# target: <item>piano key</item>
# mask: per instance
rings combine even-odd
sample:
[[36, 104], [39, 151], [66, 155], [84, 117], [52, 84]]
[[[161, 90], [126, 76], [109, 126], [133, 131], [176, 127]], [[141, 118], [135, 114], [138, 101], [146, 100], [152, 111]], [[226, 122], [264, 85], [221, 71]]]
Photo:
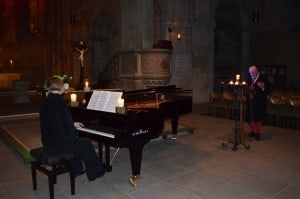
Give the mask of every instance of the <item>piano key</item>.
[[77, 130], [82, 131], [84, 131], [90, 133], [99, 135], [111, 138], [115, 138], [115, 135], [113, 134], [108, 133], [100, 131], [98, 131], [96, 130], [83, 127], [79, 128], [77, 128]]

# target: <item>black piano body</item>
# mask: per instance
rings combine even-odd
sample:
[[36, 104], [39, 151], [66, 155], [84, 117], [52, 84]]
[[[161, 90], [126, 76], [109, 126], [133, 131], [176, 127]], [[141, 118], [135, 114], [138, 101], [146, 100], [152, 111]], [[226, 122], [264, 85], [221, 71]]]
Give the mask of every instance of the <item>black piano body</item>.
[[187, 114], [192, 112], [192, 95], [191, 97], [192, 90], [185, 90], [181, 88], [177, 88], [176, 85], [171, 85], [167, 86], [162, 86], [144, 89], [124, 92], [123, 97], [125, 101], [126, 108], [135, 108], [140, 109], [138, 108], [151, 109], [156, 108], [161, 110], [165, 119], [170, 119], [172, 127], [173, 138], [176, 138], [178, 126], [179, 118], [180, 114], [181, 115]]
[[132, 173], [132, 177], [130, 179], [132, 187], [136, 185], [136, 181], [133, 181], [140, 175], [143, 147], [152, 139], [159, 137], [164, 127], [164, 119], [159, 109], [128, 109], [126, 114], [120, 114], [100, 111], [92, 110], [82, 107], [70, 107], [70, 108], [74, 121], [81, 121], [85, 126], [85, 128], [79, 129], [79, 136], [81, 136], [97, 141], [99, 149], [99, 157], [102, 161], [103, 156], [102, 151], [103, 143], [105, 147], [105, 160], [107, 171], [111, 171], [110, 150], [110, 146], [118, 148], [124, 147], [129, 149]]

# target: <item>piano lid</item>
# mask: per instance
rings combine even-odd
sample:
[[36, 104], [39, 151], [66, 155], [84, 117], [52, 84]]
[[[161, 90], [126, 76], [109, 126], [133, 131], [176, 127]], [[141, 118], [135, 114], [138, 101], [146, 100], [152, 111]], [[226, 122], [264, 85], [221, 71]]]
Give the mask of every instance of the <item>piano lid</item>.
[[191, 94], [192, 92], [192, 90], [185, 90], [181, 88], [177, 88], [176, 85], [170, 85], [166, 86], [160, 86], [151, 88], [136, 90], [130, 91], [126, 91], [124, 92], [122, 97], [125, 99], [125, 102], [136, 101], [142, 101], [152, 99], [156, 99], [158, 96], [159, 95], [173, 96]]

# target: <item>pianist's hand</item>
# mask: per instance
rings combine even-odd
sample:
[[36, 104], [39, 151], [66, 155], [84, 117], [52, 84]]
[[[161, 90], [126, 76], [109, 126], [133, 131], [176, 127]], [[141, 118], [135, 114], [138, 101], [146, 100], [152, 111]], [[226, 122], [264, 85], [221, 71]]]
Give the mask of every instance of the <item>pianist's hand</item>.
[[80, 128], [85, 126], [80, 122], [74, 122], [74, 126], [77, 128]]

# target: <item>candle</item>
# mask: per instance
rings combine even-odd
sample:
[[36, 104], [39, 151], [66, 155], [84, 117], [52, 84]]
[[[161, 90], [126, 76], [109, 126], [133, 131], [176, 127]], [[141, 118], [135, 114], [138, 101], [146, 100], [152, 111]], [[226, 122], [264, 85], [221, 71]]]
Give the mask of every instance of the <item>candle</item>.
[[178, 34], [177, 37], [178, 40], [181, 40], [181, 34]]
[[244, 81], [243, 80], [242, 85], [246, 85], [246, 82]]
[[236, 80], [240, 80], [240, 75], [238, 74], [236, 74]]
[[85, 87], [89, 87], [89, 82], [87, 80], [85, 83]]
[[236, 80], [235, 85], [239, 85], [239, 81], [237, 81]]
[[11, 58], [10, 63], [12, 66], [13, 64], [13, 60]]
[[232, 80], [228, 83], [231, 85], [233, 85], [234, 84]]
[[73, 93], [73, 94], [70, 95], [71, 99], [71, 102], [76, 102], [77, 98], [77, 95]]
[[124, 99], [120, 98], [118, 100], [118, 107], [124, 107]]

